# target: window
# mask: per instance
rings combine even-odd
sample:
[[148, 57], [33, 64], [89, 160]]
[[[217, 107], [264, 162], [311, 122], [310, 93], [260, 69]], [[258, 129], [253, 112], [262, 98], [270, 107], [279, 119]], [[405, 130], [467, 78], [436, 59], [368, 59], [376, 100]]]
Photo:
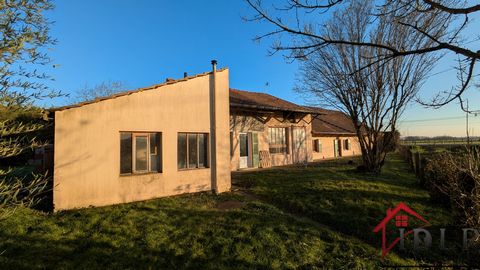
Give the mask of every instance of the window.
[[161, 133], [147, 133], [125, 132], [120, 132], [120, 174], [129, 174], [155, 172], [161, 172]]
[[397, 228], [398, 227], [407, 227], [408, 225], [408, 216], [406, 215], [397, 215], [395, 218]]
[[323, 152], [322, 151], [322, 144], [320, 140], [319, 139], [315, 139], [314, 141], [313, 139], [313, 151], [319, 153]]
[[271, 154], [282, 153], [287, 153], [288, 147], [287, 143], [288, 139], [288, 134], [286, 128], [269, 128], [269, 150]]
[[344, 150], [350, 150], [350, 140], [349, 139], [345, 139], [344, 142]]
[[178, 133], [177, 149], [178, 165], [178, 169], [183, 169], [204, 168], [208, 167], [208, 134], [202, 133]]
[[240, 135], [239, 133], [239, 137], [240, 153], [240, 157], [247, 157], [248, 155], [248, 138], [246, 133], [241, 133]]

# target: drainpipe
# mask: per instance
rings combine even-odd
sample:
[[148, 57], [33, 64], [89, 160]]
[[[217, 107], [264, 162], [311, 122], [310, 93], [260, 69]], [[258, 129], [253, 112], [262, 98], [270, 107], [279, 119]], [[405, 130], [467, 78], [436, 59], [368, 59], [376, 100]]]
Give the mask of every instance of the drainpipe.
[[212, 76], [210, 82], [210, 142], [211, 164], [210, 169], [211, 167], [211, 175], [212, 189], [218, 194], [217, 171], [217, 161], [216, 138], [216, 112], [215, 108], [216, 80], [216, 67], [217, 63], [216, 59], [211, 61], [212, 67]]

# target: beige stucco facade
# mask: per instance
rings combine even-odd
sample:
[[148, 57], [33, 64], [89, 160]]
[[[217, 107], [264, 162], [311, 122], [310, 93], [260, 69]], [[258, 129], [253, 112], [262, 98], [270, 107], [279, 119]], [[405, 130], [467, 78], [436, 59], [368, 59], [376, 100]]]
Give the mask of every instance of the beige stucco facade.
[[[287, 149], [286, 153], [270, 153], [270, 162], [271, 166], [279, 166], [297, 163], [309, 162], [313, 160], [312, 151], [311, 118], [311, 114], [302, 115], [285, 118], [283, 113], [276, 113], [265, 115], [258, 112], [252, 112], [232, 111], [230, 117], [230, 126], [231, 154], [230, 158], [231, 164], [231, 170], [234, 171], [241, 169], [240, 164], [240, 145], [239, 138], [241, 133], [251, 134], [255, 132], [258, 136], [258, 151], [269, 151], [270, 144], [269, 139], [269, 128], [286, 128], [286, 139]], [[302, 129], [305, 133], [305, 139], [302, 139], [303, 145], [295, 150], [295, 134], [294, 129]], [[249, 160], [247, 168], [252, 168], [259, 167], [251, 162], [251, 156], [248, 156]], [[249, 142], [249, 149], [251, 152], [251, 142]]]
[[[215, 63], [210, 72], [138, 90], [122, 93], [102, 99], [56, 109], [54, 113], [55, 122], [53, 196], [54, 209], [57, 210], [124, 203], [180, 194], [206, 191], [223, 192], [231, 189], [231, 172], [241, 169], [299, 164], [317, 160], [360, 155], [361, 151], [356, 136], [343, 134], [316, 134], [313, 124], [319, 113], [267, 94], [229, 89], [229, 69], [216, 70]], [[149, 169], [136, 170], [137, 144], [136, 138], [145, 138], [143, 155]], [[196, 155], [179, 150], [182, 146], [180, 132], [188, 139], [193, 132]], [[189, 156], [196, 158], [197, 164], [191, 168]], [[321, 141], [321, 151], [316, 151], [315, 140]], [[152, 159], [160, 168], [151, 169]], [[350, 143], [349, 149], [344, 148], [347, 138]], [[125, 135], [127, 135], [127, 146], [132, 147], [125, 150]], [[125, 164], [132, 165], [125, 174]], [[335, 140], [339, 153], [335, 154]], [[333, 119], [329, 126], [335, 126]], [[130, 159], [126, 161], [124, 152]], [[188, 165], [181, 165], [184, 160]], [[200, 156], [204, 158], [200, 164]]]
[[[225, 69], [177, 81], [111, 98], [55, 111], [54, 174], [54, 208], [58, 210], [92, 206], [99, 206], [129, 202], [185, 193], [213, 190], [220, 193], [230, 189], [230, 164], [229, 79], [229, 70]], [[141, 174], [120, 175], [120, 135], [121, 131], [144, 132], [161, 132], [161, 160], [162, 172]], [[179, 132], [209, 133], [209, 168], [182, 170], [177, 169], [177, 137]]]
[[[321, 143], [321, 148], [320, 152], [314, 151], [312, 152], [313, 160], [331, 159], [334, 158], [343, 157], [356, 156], [361, 155], [361, 150], [357, 136], [339, 135], [312, 135], [312, 145], [314, 142], [314, 140], [319, 140]], [[335, 153], [335, 141], [336, 139], [339, 150], [337, 156]], [[345, 140], [349, 140], [350, 145], [349, 149], [345, 149]]]

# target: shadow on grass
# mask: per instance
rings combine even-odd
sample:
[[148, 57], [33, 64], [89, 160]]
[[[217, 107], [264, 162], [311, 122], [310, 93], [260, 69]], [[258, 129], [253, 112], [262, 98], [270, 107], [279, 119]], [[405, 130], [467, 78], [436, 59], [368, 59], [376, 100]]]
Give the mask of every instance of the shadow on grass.
[[[93, 269], [243, 269], [308, 269], [324, 267], [334, 269], [377, 268], [383, 264], [378, 255], [378, 250], [364, 245], [361, 241], [344, 237], [326, 228], [319, 228], [286, 215], [275, 207], [261, 202], [251, 202], [242, 208], [229, 211], [218, 211], [211, 207], [220, 201], [233, 199], [230, 195], [215, 196], [211, 195], [199, 195], [163, 199], [147, 202], [93, 209], [80, 210], [49, 215], [43, 215], [27, 209], [17, 212], [12, 218], [0, 223], [0, 262], [2, 269], [56, 269], [70, 268]], [[395, 258], [390, 263], [406, 262]]]
[[[328, 161], [324, 163], [318, 163], [306, 168], [293, 167], [287, 168], [277, 168], [249, 173], [233, 174], [234, 183], [249, 190], [269, 202], [286, 211], [299, 216], [307, 217], [334, 230], [360, 239], [371, 246], [379, 249], [381, 245], [381, 236], [375, 234], [371, 231], [386, 215], [386, 210], [393, 207], [400, 202], [404, 202], [425, 218], [432, 224], [439, 227], [446, 227], [454, 223], [447, 209], [430, 201], [427, 191], [421, 189], [414, 175], [409, 170], [408, 165], [395, 156], [390, 156], [389, 160], [385, 165], [381, 175], [372, 175], [355, 172], [355, 166], [341, 161]], [[428, 254], [416, 254], [397, 251], [402, 257], [424, 261], [430, 263], [435, 263], [440, 260], [449, 261], [470, 262], [476, 255], [463, 254], [460, 248], [455, 245], [455, 251], [450, 250], [447, 252], [436, 250]]]
[[[134, 247], [116, 247], [106, 241], [98, 241], [87, 238], [70, 240], [53, 240], [40, 237], [16, 236], [14, 240], [2, 245], [2, 249], [7, 250], [0, 257], [0, 263], [3, 269], [50, 269], [54, 268], [83, 269], [194, 269], [205, 269], [226, 266], [233, 266], [232, 269], [246, 269], [269, 268], [258, 263], [250, 263], [243, 260], [232, 258], [225, 259], [221, 257], [217, 258], [207, 257], [197, 257], [188, 252], [180, 254], [173, 249], [153, 249], [141, 245]], [[2, 239], [9, 237], [0, 233]], [[28, 252], [28, 259], [23, 257]]]

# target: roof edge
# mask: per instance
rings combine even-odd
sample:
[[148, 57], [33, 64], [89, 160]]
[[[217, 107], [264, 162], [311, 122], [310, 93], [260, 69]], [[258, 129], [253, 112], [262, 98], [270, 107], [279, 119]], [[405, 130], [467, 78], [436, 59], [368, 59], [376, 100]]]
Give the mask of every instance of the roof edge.
[[281, 98], [268, 93], [246, 90], [239, 89], [237, 88], [229, 87], [230, 92], [231, 91], [235, 91], [262, 95], [269, 96], [276, 99], [280, 100], [284, 102], [289, 103], [299, 108], [297, 109], [288, 109], [280, 107], [263, 105], [246, 104], [242, 103], [230, 102], [230, 107], [239, 108], [248, 108], [255, 109], [255, 108], [273, 111], [292, 112], [297, 112], [311, 114], [323, 114], [316, 111], [318, 110], [314, 110], [305, 106], [297, 104], [291, 101], [287, 100]]
[[[63, 106], [55, 108], [48, 109], [49, 112], [63, 111], [64, 110], [81, 107], [87, 105], [100, 102], [106, 100], [112, 99], [133, 94], [155, 89], [168, 85], [175, 84], [181, 82], [187, 81], [192, 79], [209, 75], [213, 73], [213, 71], [207, 71], [209, 72], [200, 73], [195, 75], [189, 76], [179, 79], [166, 81], [166, 82], [136, 89], [122, 92], [108, 96], [104, 97], [100, 97], [90, 101], [86, 101], [70, 105]], [[228, 66], [223, 68], [219, 69], [215, 72], [222, 72], [228, 70]]]
[[258, 109], [262, 109], [271, 111], [290, 112], [297, 112], [311, 114], [316, 114], [316, 112], [307, 110], [302, 110], [288, 109], [277, 107], [261, 105], [257, 105], [245, 104], [230, 102], [230, 107], [237, 108], [243, 108]]

